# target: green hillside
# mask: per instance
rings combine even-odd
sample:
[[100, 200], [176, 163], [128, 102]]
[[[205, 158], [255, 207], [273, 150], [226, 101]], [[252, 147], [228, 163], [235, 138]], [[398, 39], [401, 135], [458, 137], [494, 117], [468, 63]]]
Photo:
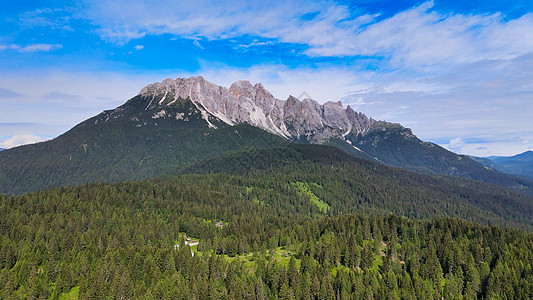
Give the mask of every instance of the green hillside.
[[533, 179], [533, 151], [526, 151], [526, 152], [513, 156], [495, 156], [483, 158], [477, 157], [471, 157], [475, 160], [486, 166], [507, 174], [511, 174], [521, 176], [526, 176], [530, 179]]
[[351, 139], [355, 141], [354, 145], [369, 155], [388, 165], [404, 168], [422, 173], [450, 175], [477, 180], [500, 185], [522, 192], [533, 195], [533, 180], [526, 178], [520, 178], [502, 173], [498, 170], [486, 168], [480, 163], [465, 155], [458, 155], [443, 148], [435, 144], [422, 141], [412, 134], [411, 130], [396, 124], [384, 123], [388, 125], [377, 129], [365, 135], [360, 135]]
[[[252, 147], [256, 149], [288, 146], [293, 142], [246, 124], [230, 126], [209, 114], [201, 111], [199, 106], [188, 99], [178, 99], [162, 106], [144, 96], [136, 96], [114, 110], [106, 111], [79, 124], [64, 134], [50, 141], [8, 149], [0, 152], [0, 193], [20, 194], [45, 188], [74, 185], [92, 182], [112, 182], [153, 178], [160, 176], [176, 174], [198, 162], [223, 155], [228, 152]], [[440, 174], [457, 176], [501, 185], [533, 196], [533, 181], [508, 175], [486, 168], [468, 157], [457, 155], [431, 143], [422, 142], [408, 129], [396, 124], [379, 122], [376, 128], [364, 135], [353, 136], [353, 132], [346, 137], [354, 141], [353, 145], [339, 139], [332, 139], [324, 143], [344, 151], [352, 156], [428, 174]], [[225, 167], [234, 168], [250, 159], [249, 155]], [[281, 158], [269, 157], [264, 163], [273, 163]]]
[[[472, 209], [459, 198], [455, 208], [452, 202], [441, 202], [423, 190], [416, 192], [429, 200], [416, 205], [399, 202], [392, 187], [410, 189], [410, 184], [395, 184], [393, 177], [379, 179], [369, 174], [379, 174], [381, 165], [365, 163], [366, 167], [351, 170], [369, 188], [363, 189], [340, 167], [316, 164], [314, 174], [281, 172], [262, 175], [185, 175], [149, 181], [103, 184], [90, 184], [30, 193], [20, 196], [0, 196], [0, 299], [18, 298], [100, 299], [104, 298], [149, 299], [338, 299], [461, 298], [507, 298], [526, 299], [533, 296], [533, 235], [521, 230], [501, 227], [489, 227], [455, 219], [412, 220], [389, 213], [404, 205], [405, 211], [436, 216], [445, 215], [449, 212]], [[326, 214], [310, 200], [309, 193], [331, 206]], [[193, 237], [200, 243], [192, 250], [181, 240], [183, 235]], [[308, 183], [305, 194], [295, 187], [295, 182]], [[223, 220], [220, 226], [210, 220]], [[408, 198], [416, 197], [415, 188]], [[358, 213], [347, 213], [353, 207]], [[352, 194], [345, 193], [351, 185]], [[438, 188], [427, 182], [427, 187]], [[462, 197], [473, 196], [465, 192]]]
[[[241, 151], [230, 152], [220, 157], [200, 162], [181, 171], [185, 173], [224, 173], [263, 178], [268, 182], [281, 181], [288, 184], [295, 182], [319, 183], [325, 189], [317, 190], [315, 194], [323, 201], [331, 205], [333, 213], [354, 212], [369, 208], [415, 218], [429, 218], [451, 216], [488, 224], [510, 225], [525, 228], [533, 226], [533, 197], [491, 184], [449, 176], [432, 176], [386, 166], [377, 162], [355, 158], [348, 154], [333, 147], [314, 145], [293, 144], [287, 147], [268, 149], [249, 148]], [[280, 185], [272, 185], [273, 189], [278, 190]]]
[[[236, 150], [247, 147], [269, 147], [288, 144], [288, 141], [259, 129], [248, 125], [228, 126], [213, 119], [218, 129], [210, 128], [190, 101], [185, 100], [165, 109], [167, 116], [154, 118], [160, 110], [139, 110], [134, 98], [120, 108], [113, 111], [107, 111], [82, 123], [55, 139], [46, 142], [9, 149], [0, 153], [0, 193], [12, 193], [17, 194], [44, 188], [81, 184], [89, 182], [108, 182], [152, 178], [162, 175], [176, 174], [178, 170], [200, 160], [217, 156], [231, 150]], [[183, 119], [177, 120], [175, 116], [184, 114]]]

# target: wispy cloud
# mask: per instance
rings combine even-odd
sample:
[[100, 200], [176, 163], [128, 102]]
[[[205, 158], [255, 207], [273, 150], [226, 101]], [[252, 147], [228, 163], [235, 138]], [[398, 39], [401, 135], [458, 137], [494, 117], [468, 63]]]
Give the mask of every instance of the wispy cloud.
[[28, 52], [45, 51], [49, 51], [58, 49], [62, 48], [62, 45], [58, 44], [33, 44], [20, 48], [21, 53], [22, 52]]
[[74, 12], [74, 8], [40, 8], [29, 11], [23, 13], [19, 15], [18, 22], [19, 26], [23, 28], [45, 27], [69, 31], [73, 30], [70, 23], [73, 18]]
[[533, 51], [533, 40], [522, 38], [533, 30], [533, 14], [528, 14], [516, 20], [504, 21], [501, 15], [476, 15], [442, 14], [431, 10], [431, 3], [426, 3], [420, 6], [400, 13], [388, 19], [373, 24], [349, 36], [345, 45], [329, 44], [317, 45], [309, 50], [310, 55], [381, 55], [387, 58], [393, 66], [404, 67], [421, 67], [448, 64], [459, 64], [487, 60], [501, 59], [505, 60], [515, 58]]
[[[116, 41], [130, 40], [148, 35], [171, 34], [183, 37], [214, 39], [225, 39], [245, 35], [253, 35], [269, 37], [276, 37], [284, 27], [294, 27], [293, 23], [306, 14], [315, 12], [334, 4], [324, 2], [316, 3], [299, 0], [282, 2], [276, 1], [236, 1], [231, 4], [216, 1], [202, 0], [193, 2], [156, 0], [151, 2], [118, 0], [104, 2], [89, 0], [83, 1], [83, 7], [87, 9], [86, 16], [98, 28], [98, 32], [104, 37]], [[339, 17], [343, 14], [346, 18], [346, 8], [336, 9], [337, 5], [333, 5], [333, 10], [344, 11], [344, 13], [336, 13]], [[312, 20], [320, 21], [320, 17], [316, 17]], [[127, 5], [127, 10], [122, 9]]]
[[[310, 3], [297, 0], [274, 4], [267, 1], [240, 2], [230, 6], [212, 1], [197, 1], [193, 2], [171, 1], [132, 2], [125, 0], [100, 1], [86, 0], [87, 16], [104, 38], [117, 41], [126, 41], [150, 35], [171, 34], [186, 38], [227, 39], [245, 36], [255, 36], [275, 40], [282, 43], [293, 43], [307, 45], [306, 54], [310, 56], [381, 56], [394, 67], [426, 68], [434, 65], [467, 63], [491, 59], [511, 59], [532, 52], [533, 39], [523, 38], [533, 31], [533, 12], [514, 20], [506, 20], [499, 14], [469, 15], [442, 13], [432, 10], [434, 3], [428, 2], [385, 19], [377, 19], [377, 15], [362, 14], [358, 11], [350, 11], [347, 6], [327, 1]], [[255, 44], [242, 44], [243, 48]], [[314, 18], [306, 18], [310, 13]], [[126, 4], [130, 9], [124, 10]]]
[[43, 51], [45, 52], [60, 49], [62, 48], [62, 45], [58, 44], [47, 44], [41, 43], [43, 44], [30, 44], [25, 46], [17, 45], [19, 44], [0, 45], [0, 50], [16, 50], [20, 52], [36, 52]]
[[9, 89], [1, 88], [0, 86], [0, 99], [4, 99], [17, 98], [21, 96], [22, 95]]
[[445, 148], [456, 153], [472, 155], [480, 157], [486, 157], [494, 155], [507, 156], [515, 155], [529, 150], [533, 150], [533, 143], [527, 141], [525, 144], [523, 141], [515, 140], [492, 140], [489, 142], [483, 142], [465, 140], [459, 138], [453, 139], [448, 143], [442, 144], [439, 145]]
[[15, 147], [28, 144], [31, 144], [44, 141], [49, 139], [50, 138], [45, 138], [31, 134], [26, 134], [22, 135], [19, 135], [13, 136], [5, 140], [0, 142], [0, 148], [4, 148], [6, 149]]
[[465, 144], [461, 138], [455, 138], [451, 140], [450, 140], [447, 146], [448, 146], [449, 149], [455, 152], [461, 153], [462, 152], [462, 148]]
[[204, 50], [205, 48], [197, 41], [199, 40], [194, 40], [194, 45], [200, 49]]
[[[90, 73], [81, 71], [75, 72], [65, 72], [41, 70], [33, 74], [12, 72], [0, 74], [0, 86], [10, 87], [11, 92], [19, 94], [17, 98], [2, 98], [0, 101], [2, 105], [2, 111], [0, 115], [0, 122], [6, 126], [0, 126], [0, 136], [9, 136], [31, 134], [42, 136], [55, 136], [61, 134], [80, 122], [99, 113], [103, 110], [117, 107], [136, 94], [142, 86], [160, 79], [162, 75], [145, 75], [127, 76], [123, 74], [99, 72]], [[35, 123], [30, 127], [21, 125], [21, 123]]]
[[46, 100], [48, 104], [49, 103], [54, 102], [60, 103], [69, 102], [74, 102], [79, 101], [83, 99], [83, 97], [79, 95], [63, 93], [61, 92], [53, 91], [46, 94], [42, 96], [41, 95], [41, 99]]

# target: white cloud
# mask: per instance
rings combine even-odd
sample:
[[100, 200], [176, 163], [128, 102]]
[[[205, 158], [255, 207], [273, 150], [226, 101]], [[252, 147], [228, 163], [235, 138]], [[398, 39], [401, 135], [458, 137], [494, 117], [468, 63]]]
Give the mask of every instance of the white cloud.
[[136, 45], [135, 48], [136, 50], [140, 50], [144, 49], [144, 46], [142, 45]]
[[62, 45], [56, 44], [32, 44], [24, 47], [21, 47], [20, 50], [22, 52], [28, 52], [45, 51], [49, 51], [58, 49], [62, 48]]
[[7, 89], [0, 87], [0, 99], [13, 98], [17, 98], [21, 96], [21, 95], [9, 89]]
[[393, 66], [408, 67], [421, 67], [448, 64], [455, 64], [470, 63], [490, 59], [510, 59], [533, 52], [533, 40], [522, 38], [533, 30], [533, 14], [528, 14], [516, 20], [505, 22], [501, 15], [444, 15], [434, 11], [428, 12], [428, 6], [423, 6], [402, 12], [389, 19], [371, 25], [355, 35], [351, 41], [350, 45], [337, 51], [328, 45], [322, 48], [311, 49], [310, 51], [318, 55], [340, 55], [354, 53], [365, 55], [383, 55], [389, 58]]
[[[0, 136], [10, 136], [30, 133], [42, 136], [55, 136], [61, 134], [82, 121], [99, 113], [103, 110], [117, 107], [133, 96], [146, 84], [161, 79], [162, 75], [130, 75], [100, 72], [64, 72], [39, 70], [32, 74], [21, 71], [20, 73], [14, 72], [0, 74], [0, 86], [9, 87], [9, 91], [19, 96], [1, 99], [2, 111], [0, 115]], [[17, 126], [21, 122], [35, 124], [30, 127], [24, 126]]]
[[457, 138], [450, 140], [447, 146], [448, 146], [448, 150], [449, 149], [452, 151], [460, 153], [462, 152], [462, 148], [465, 144], [461, 138]]
[[19, 14], [18, 23], [22, 28], [45, 27], [62, 30], [70, 31], [74, 30], [70, 26], [70, 21], [72, 20], [72, 16], [73, 8], [66, 7], [64, 8], [57, 8], [53, 9], [49, 8], [41, 8], [30, 11], [25, 12], [20, 15]]
[[[105, 1], [85, 0], [83, 6], [88, 19], [98, 28], [98, 32], [105, 38], [117, 42], [122, 42], [150, 35], [170, 34], [193, 39], [228, 39], [244, 36], [255, 36], [287, 43], [296, 43], [310, 46], [305, 53], [311, 56], [381, 56], [394, 67], [427, 68], [437, 65], [458, 64], [497, 59], [506, 60], [533, 52], [533, 39], [526, 38], [533, 30], [533, 12], [514, 20], [505, 20], [500, 14], [480, 15], [445, 14], [432, 10], [434, 3], [428, 2], [385, 19], [377, 20], [376, 15], [360, 14], [349, 10], [347, 6], [328, 1], [310, 2], [299, 0], [287, 1], [282, 3], [270, 1], [237, 1], [231, 4], [205, 0], [192, 2], [155, 0], [148, 2], [142, 1], [120, 0]], [[301, 16], [315, 12], [319, 13], [310, 20]]]
[[22, 134], [24, 135], [19, 135], [13, 136], [1, 142], [0, 143], [0, 148], [2, 148], [6, 149], [16, 147], [21, 145], [30, 144], [31, 144], [48, 140], [48, 138], [45, 138], [41, 137], [31, 134]]
[[194, 45], [203, 50], [206, 49], [197, 41], [199, 40], [194, 40]]
[[243, 79], [248, 80], [253, 83], [261, 82], [277, 98], [285, 100], [289, 95], [298, 96], [304, 93], [321, 102], [340, 99], [345, 96], [347, 91], [366, 87], [369, 83], [369, 79], [367, 75], [358, 73], [347, 67], [324, 67], [319, 69], [309, 68], [292, 69], [281, 65], [258, 65], [248, 68], [235, 68], [206, 63], [202, 63], [200, 71], [193, 73], [180, 73], [184, 76], [190, 76], [199, 74], [203, 75], [206, 79], [214, 83], [228, 87], [234, 82]]
[[379, 102], [373, 101], [374, 102], [368, 101], [367, 101], [356, 93], [343, 97], [341, 100], [344, 104], [349, 105], [350, 105], [355, 109], [368, 105], [372, 105], [377, 103]]
[[8, 45], [0, 45], [0, 50], [6, 50], [10, 49], [12, 50], [16, 50], [20, 52], [28, 52], [49, 51], [58, 49], [62, 48], [62, 45], [58, 44], [30, 44], [25, 46], [21, 46], [16, 44], [12, 44]]
[[20, 49], [20, 46], [15, 44], [10, 44], [8, 45], [0, 45], [0, 50], [7, 50], [9, 49], [13, 50]]
[[[494, 141], [492, 142], [465, 142], [460, 148], [460, 152], [466, 154], [480, 157], [497, 156], [511, 156], [525, 152], [529, 150], [533, 150], [533, 142], [526, 145], [522, 145], [519, 143], [512, 143], [504, 141]], [[454, 151], [454, 148], [450, 148], [448, 144], [439, 145], [449, 150]]]

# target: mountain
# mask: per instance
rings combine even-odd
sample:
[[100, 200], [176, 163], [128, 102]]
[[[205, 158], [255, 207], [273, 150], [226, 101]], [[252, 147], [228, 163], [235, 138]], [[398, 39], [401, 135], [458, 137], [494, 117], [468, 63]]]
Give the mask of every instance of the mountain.
[[207, 116], [203, 110], [190, 100], [182, 99], [164, 107], [146, 107], [150, 100], [138, 95], [116, 109], [104, 112], [79, 124], [61, 136], [49, 141], [8, 149], [0, 152], [0, 193], [20, 193], [49, 187], [81, 184], [89, 182], [119, 181], [149, 178], [176, 173], [182, 168], [199, 160], [217, 156], [227, 151], [248, 147], [270, 147], [288, 144], [287, 140], [255, 127], [246, 124], [230, 126], [211, 116]]
[[167, 79], [159, 83], [149, 85], [141, 90], [140, 96], [150, 100], [147, 108], [170, 105], [179, 99], [190, 99], [200, 107], [204, 108], [202, 115], [213, 116], [228, 125], [241, 124], [249, 124], [294, 142], [332, 145], [360, 158], [375, 159], [389, 165], [426, 173], [451, 175], [489, 182], [520, 190], [533, 191], [533, 182], [523, 179], [519, 179], [487, 169], [467, 156], [458, 155], [432, 143], [423, 142], [414, 135], [411, 130], [398, 124], [375, 120], [353, 110], [349, 105], [345, 109], [340, 102], [327, 102], [322, 105], [311, 99], [300, 100], [290, 95], [286, 100], [278, 100], [259, 83], [254, 85], [247, 81], [234, 82], [229, 89], [212, 84], [201, 77], [194, 77], [185, 79]]
[[340, 102], [327, 102], [322, 105], [311, 99], [300, 100], [290, 95], [286, 100], [277, 99], [260, 84], [253, 85], [247, 81], [234, 82], [229, 89], [213, 84], [199, 77], [169, 79], [146, 86], [134, 97], [118, 108], [106, 111], [79, 124], [64, 134], [51, 141], [9, 149], [0, 153], [0, 193], [19, 193], [48, 187], [78, 184], [97, 181], [116, 181], [140, 179], [178, 173], [181, 169], [203, 160], [217, 157], [228, 151], [233, 151], [249, 147], [264, 148], [284, 146], [294, 142], [332, 145], [357, 157], [375, 160], [390, 165], [432, 174], [454, 175], [493, 183], [527, 192], [533, 191], [533, 183], [486, 168], [468, 157], [457, 155], [431, 143], [422, 142], [409, 129], [397, 124], [375, 120], [355, 111], [349, 106], [344, 108]]
[[478, 157], [474, 157], [475, 160], [486, 166], [507, 174], [511, 174], [515, 175], [526, 176], [533, 179], [533, 151], [526, 151], [526, 152], [513, 156], [506, 157], [504, 156], [494, 156], [482, 158]]
[[249, 81], [240, 81], [233, 83], [229, 89], [212, 84], [201, 77], [192, 77], [185, 79], [167, 79], [159, 83], [149, 85], [141, 90], [138, 96], [143, 102], [146, 109], [163, 108], [173, 105], [179, 99], [190, 99], [201, 111], [205, 121], [209, 122], [207, 115], [211, 116], [228, 125], [232, 125], [246, 123], [282, 137], [301, 142], [321, 143], [334, 138], [342, 139], [350, 133], [356, 134], [364, 134], [384, 122], [378, 122], [352, 110], [350, 106], [344, 109], [341, 103], [328, 102], [322, 105], [312, 99], [305, 99], [301, 101], [290, 95], [286, 101], [277, 99], [259, 83], [252, 86]]
[[[209, 94], [199, 79], [183, 80], [183, 91], [144, 91], [114, 110], [106, 111], [81, 123], [54, 140], [5, 150], [0, 153], [0, 189], [12, 194], [52, 186], [75, 185], [15, 195], [0, 194], [0, 299], [100, 299], [109, 298], [132, 299], [362, 299], [434, 298], [439, 299], [529, 299], [533, 294], [533, 234], [526, 232], [533, 230], [533, 197], [492, 184], [451, 176], [429, 175], [384, 165], [374, 155], [401, 164], [423, 166], [427, 156], [412, 157], [414, 151], [434, 157], [444, 165], [456, 157], [417, 140], [407, 128], [361, 117], [360, 121], [349, 120], [350, 124], [371, 123], [345, 135], [338, 127], [317, 123], [310, 117], [317, 116], [298, 100], [286, 108], [288, 100], [270, 102], [271, 112], [281, 109], [283, 119], [277, 119], [274, 113], [262, 116], [262, 105], [253, 106], [245, 99], [237, 106], [221, 87], [218, 94]], [[209, 107], [212, 97], [219, 97], [215, 104], [226, 109], [224, 114]], [[113, 183], [84, 183], [92, 181], [122, 181]], [[295, 106], [294, 114], [288, 122], [286, 117]], [[128, 181], [158, 176], [150, 180]]]

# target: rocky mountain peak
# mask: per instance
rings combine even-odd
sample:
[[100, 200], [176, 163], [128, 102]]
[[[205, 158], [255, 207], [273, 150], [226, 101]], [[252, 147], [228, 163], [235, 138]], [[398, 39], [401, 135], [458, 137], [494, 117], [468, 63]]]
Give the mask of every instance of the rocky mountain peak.
[[232, 92], [236, 92], [244, 90], [247, 91], [253, 90], [254, 88], [250, 82], [246, 80], [241, 80], [233, 83], [230, 87], [229, 91]]
[[192, 101], [208, 123], [210, 116], [230, 125], [245, 123], [258, 127], [270, 132], [289, 139], [300, 140], [304, 139], [310, 142], [321, 143], [333, 138], [346, 139], [349, 133], [357, 134], [364, 134], [373, 128], [377, 122], [361, 113], [355, 111], [349, 106], [345, 109], [340, 101], [335, 102], [329, 101], [322, 105], [315, 100], [306, 98], [301, 100], [291, 95], [285, 100], [276, 99], [260, 82], [253, 85], [249, 81], [241, 80], [233, 83], [229, 89], [213, 84], [200, 76], [186, 78], [166, 79], [161, 82], [148, 85], [141, 90], [138, 95], [142, 98], [146, 105], [145, 109], [163, 109], [176, 103], [179, 99]]

